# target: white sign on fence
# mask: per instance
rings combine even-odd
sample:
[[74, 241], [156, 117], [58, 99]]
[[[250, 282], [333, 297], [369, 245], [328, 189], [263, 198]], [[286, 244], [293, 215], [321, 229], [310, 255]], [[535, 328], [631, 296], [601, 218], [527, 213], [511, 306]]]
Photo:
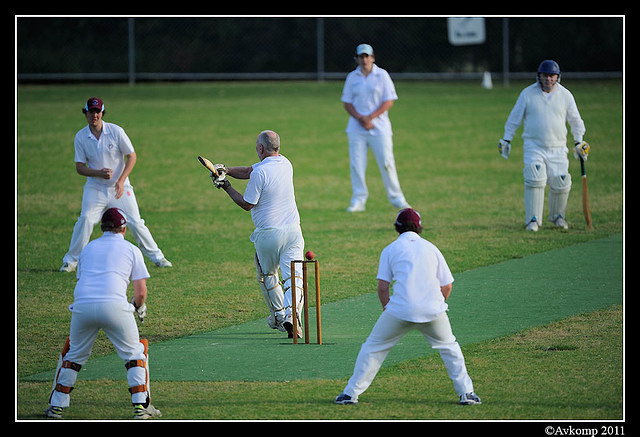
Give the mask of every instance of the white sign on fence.
[[450, 44], [458, 46], [459, 45], [466, 45], [481, 44], [485, 42], [486, 35], [485, 32], [485, 22], [483, 17], [447, 17], [448, 39]]

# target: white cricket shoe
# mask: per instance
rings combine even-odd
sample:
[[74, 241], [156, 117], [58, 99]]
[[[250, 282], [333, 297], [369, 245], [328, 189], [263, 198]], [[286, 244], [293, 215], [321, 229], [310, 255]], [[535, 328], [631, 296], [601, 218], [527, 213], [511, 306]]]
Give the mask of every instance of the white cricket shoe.
[[568, 229], [568, 224], [565, 219], [561, 216], [558, 216], [556, 220], [554, 221], [553, 222], [557, 228], [566, 229]]
[[68, 273], [76, 271], [77, 263], [69, 262], [65, 262], [60, 269], [60, 272], [68, 272]]
[[356, 204], [352, 204], [348, 207], [346, 209], [347, 212], [361, 212], [365, 211], [365, 204], [363, 203], [354, 203]]
[[539, 227], [537, 221], [535, 217], [533, 217], [531, 221], [527, 224], [526, 229], [528, 231], [537, 232]]
[[393, 204], [393, 206], [399, 209], [404, 209], [411, 208], [411, 205], [405, 201], [399, 203]]
[[274, 316], [270, 314], [267, 319], [268, 326], [272, 329], [277, 329], [282, 332], [286, 332], [286, 330], [284, 326], [284, 320], [280, 320], [277, 316], [274, 319]]
[[172, 263], [165, 258], [160, 259], [162, 260], [157, 261], [154, 263], [156, 266], [161, 268], [166, 267], [172, 267]]
[[143, 420], [155, 417], [159, 417], [163, 415], [160, 410], [156, 409], [153, 405], [149, 403], [149, 404], [146, 408], [139, 404], [134, 405], [134, 411], [133, 415], [135, 420]]
[[48, 417], [56, 419], [62, 419], [63, 409], [64, 408], [55, 406], [49, 405], [45, 411], [44, 413], [45, 417]]

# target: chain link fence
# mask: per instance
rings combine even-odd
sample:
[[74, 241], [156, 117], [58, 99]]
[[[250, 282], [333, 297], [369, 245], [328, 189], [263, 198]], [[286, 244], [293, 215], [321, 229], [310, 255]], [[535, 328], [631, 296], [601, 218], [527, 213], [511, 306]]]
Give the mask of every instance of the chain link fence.
[[16, 66], [18, 82], [96, 81], [212, 80], [274, 79], [341, 80], [355, 67], [353, 56], [356, 45], [365, 41], [374, 47], [378, 64], [389, 71], [395, 79], [478, 79], [486, 70], [499, 79], [530, 77], [543, 59], [554, 59], [559, 63], [565, 76], [596, 78], [621, 78], [624, 64], [624, 17], [484, 17], [484, 42], [470, 45], [453, 45], [448, 36], [448, 21], [446, 17], [268, 17], [24, 17], [16, 17]]

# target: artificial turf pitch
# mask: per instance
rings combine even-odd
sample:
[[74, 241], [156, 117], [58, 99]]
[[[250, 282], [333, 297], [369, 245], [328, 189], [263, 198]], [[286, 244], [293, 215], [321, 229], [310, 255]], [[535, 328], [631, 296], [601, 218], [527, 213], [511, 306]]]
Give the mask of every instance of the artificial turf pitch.
[[[454, 333], [464, 350], [464, 345], [503, 336], [570, 316], [622, 303], [623, 299], [623, 236], [618, 234], [609, 237], [507, 261], [457, 274], [449, 301], [449, 315]], [[266, 318], [209, 332], [149, 345], [151, 380], [180, 381], [288, 381], [299, 379], [349, 378], [359, 349], [369, 333], [381, 310], [376, 292], [335, 302], [321, 305], [323, 345], [315, 344], [315, 311], [310, 311], [311, 344], [294, 344], [284, 333], [267, 328]], [[123, 379], [122, 360], [115, 354], [89, 360], [82, 369], [78, 380]], [[423, 337], [412, 331], [393, 349], [384, 364], [384, 366], [433, 353]], [[54, 370], [22, 378], [31, 381], [52, 380]], [[140, 328], [141, 338], [145, 328], [144, 324]], [[151, 316], [145, 323], [154, 323]]]

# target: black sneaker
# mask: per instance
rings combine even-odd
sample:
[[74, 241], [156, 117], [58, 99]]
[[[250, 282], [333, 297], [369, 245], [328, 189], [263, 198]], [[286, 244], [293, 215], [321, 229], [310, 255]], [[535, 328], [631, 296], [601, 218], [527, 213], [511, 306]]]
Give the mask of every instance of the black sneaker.
[[354, 405], [358, 403], [358, 399], [354, 399], [350, 396], [344, 393], [342, 393], [336, 397], [334, 402], [337, 404], [348, 405]]
[[[284, 327], [288, 335], [288, 338], [293, 338], [293, 326], [291, 322], [287, 321], [283, 323], [283, 327]], [[300, 326], [298, 326], [297, 338], [299, 339], [303, 338]]]

